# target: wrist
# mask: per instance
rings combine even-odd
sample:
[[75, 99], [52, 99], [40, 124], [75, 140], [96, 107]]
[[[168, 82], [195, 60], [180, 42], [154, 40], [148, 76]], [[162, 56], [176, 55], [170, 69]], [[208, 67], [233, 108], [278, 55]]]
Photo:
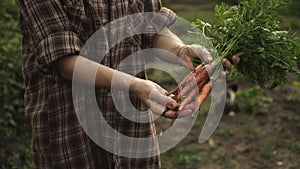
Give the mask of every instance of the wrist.
[[181, 53], [186, 46], [187, 48], [187, 45], [183, 44], [181, 45], [174, 51], [176, 55], [176, 56], [180, 57]]
[[143, 80], [144, 79], [136, 78], [136, 77], [132, 79], [129, 86], [129, 91], [135, 94], [139, 93], [140, 91], [140, 87]]
[[179, 55], [182, 50], [186, 45], [184, 44], [174, 44], [176, 45], [172, 45], [174, 46], [170, 48], [170, 52], [171, 52], [177, 56], [179, 57]]

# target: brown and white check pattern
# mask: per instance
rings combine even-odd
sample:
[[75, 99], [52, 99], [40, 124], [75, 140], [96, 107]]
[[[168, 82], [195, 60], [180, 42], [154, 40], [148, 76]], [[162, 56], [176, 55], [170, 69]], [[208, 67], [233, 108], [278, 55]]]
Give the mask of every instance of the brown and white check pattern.
[[[105, 151], [95, 144], [85, 133], [79, 123], [75, 113], [72, 98], [72, 82], [61, 77], [53, 67], [53, 63], [60, 58], [70, 55], [78, 54], [89, 37], [97, 30], [106, 24], [114, 20], [127, 15], [142, 12], [154, 12], [161, 11], [167, 16], [166, 25], [174, 23], [175, 14], [166, 8], [162, 8], [160, 0], [18, 0], [20, 12], [20, 25], [23, 36], [22, 60], [23, 64], [23, 72], [26, 86], [25, 101], [25, 107], [26, 115], [32, 127], [32, 148], [34, 160], [36, 168], [47, 169], [72, 169], [127, 168], [160, 168], [159, 155], [146, 158], [128, 158], [117, 156]], [[99, 106], [105, 118], [110, 125], [119, 132], [132, 137], [147, 137], [155, 134], [155, 128], [153, 123], [137, 123], [129, 121], [118, 113], [115, 108], [108, 89], [96, 89], [97, 98]], [[155, 35], [137, 35], [124, 40], [112, 48], [102, 61], [101, 63], [115, 69], [121, 61], [129, 55], [144, 48], [151, 47], [151, 42]], [[145, 109], [145, 106], [136, 98], [132, 95], [132, 104], [141, 109]], [[133, 67], [144, 66], [142, 61], [137, 60]], [[145, 78], [145, 72], [141, 72], [137, 76], [141, 78]], [[144, 149], [150, 149], [158, 144], [152, 144]], [[102, 133], [103, 137], [107, 137], [108, 142], [111, 136]], [[133, 148], [138, 145], [133, 144]], [[150, 112], [148, 117], [151, 118]]]

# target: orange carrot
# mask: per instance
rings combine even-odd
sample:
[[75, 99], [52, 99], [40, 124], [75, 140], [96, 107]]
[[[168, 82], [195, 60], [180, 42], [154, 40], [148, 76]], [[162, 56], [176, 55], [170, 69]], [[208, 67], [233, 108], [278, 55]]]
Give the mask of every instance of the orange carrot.
[[209, 82], [209, 79], [208, 78], [204, 78], [203, 80], [198, 83], [198, 88], [200, 92], [201, 90], [205, 84]]
[[190, 73], [186, 76], [184, 78], [179, 84], [178, 86], [166, 94], [169, 95], [174, 94], [179, 92], [179, 87], [180, 85], [183, 89], [185, 85], [186, 86], [187, 83], [194, 78], [195, 74], [195, 73], [192, 72]]
[[[178, 95], [179, 99], [178, 97], [178, 101], [182, 95], [184, 95], [191, 90], [192, 90], [193, 86], [194, 88], [195, 86], [194, 84], [196, 83], [198, 87], [198, 84], [203, 84], [203, 85], [209, 81], [208, 73], [207, 73], [204, 68], [204, 71], [202, 71], [196, 74], [196, 75], [193, 80], [192, 82], [192, 80], [187, 84], [189, 85], [184, 86], [184, 87], [180, 93], [180, 95]], [[199, 87], [199, 91], [200, 91], [202, 87]]]
[[[208, 73], [204, 65], [200, 64], [189, 74], [183, 79], [177, 87], [169, 92], [168, 91], [168, 96], [173, 95], [172, 98], [178, 102], [182, 99], [182, 97], [188, 93], [187, 97], [180, 103], [176, 110], [176, 113], [171, 124], [172, 125], [176, 119], [180, 110], [181, 110], [190, 103], [190, 102], [195, 101], [199, 104], [199, 107], [203, 104], [208, 97], [211, 91], [211, 87], [212, 85], [210, 81]], [[198, 91], [200, 91], [199, 96], [197, 96]], [[197, 87], [196, 89], [194, 88]]]
[[193, 90], [193, 89], [195, 86], [193, 82], [190, 82], [183, 90], [178, 93], [176, 99], [179, 100], [185, 95], [189, 92], [192, 91], [188, 95], [184, 100], [181, 105], [179, 109], [180, 110], [190, 102], [192, 101], [197, 93], [197, 91], [201, 91], [203, 87], [209, 80], [208, 75], [206, 71], [202, 71], [200, 74], [199, 72], [195, 78], [197, 82], [197, 89], [199, 90]]
[[[198, 90], [193, 90], [191, 89], [193, 88], [189, 89], [192, 90], [186, 98], [184, 100], [181, 104], [179, 108], [179, 110], [180, 110], [190, 102], [193, 100], [197, 93], [198, 92], [195, 92]], [[199, 90], [197, 91], [202, 91], [202, 90], [207, 83], [209, 83], [209, 79], [207, 78], [203, 78], [203, 80], [199, 83], [197, 85], [197, 89]], [[177, 97], [181, 95], [185, 95], [186, 93], [186, 92], [182, 90], [180, 93], [180, 94], [177, 95]]]
[[187, 84], [185, 83], [187, 83], [192, 80], [193, 80], [193, 78], [197, 75], [193, 72], [189, 73], [180, 83], [179, 86], [180, 86], [184, 87], [183, 86]]
[[203, 64], [201, 64], [197, 66], [194, 70], [194, 71], [196, 74], [202, 71], [203, 71], [204, 67], [205, 68]]
[[203, 104], [208, 97], [211, 91], [211, 82], [209, 82], [205, 84], [202, 88], [199, 96], [197, 102], [199, 105], [200, 106]]
[[191, 91], [187, 97], [183, 100], [178, 109], [179, 111], [183, 109], [185, 106], [193, 100], [194, 100], [196, 96], [199, 92], [197, 89], [198, 88], [195, 88], [192, 90]]
[[190, 81], [190, 83], [189, 81], [177, 95], [176, 98], [178, 101], [182, 98], [182, 96], [186, 95], [186, 93], [188, 93], [192, 88], [197, 87], [197, 85], [195, 81], [194, 82]]
[[209, 79], [209, 77], [207, 71], [203, 71], [197, 74], [196, 74], [195, 78], [197, 84], [198, 82], [198, 84], [205, 80]]

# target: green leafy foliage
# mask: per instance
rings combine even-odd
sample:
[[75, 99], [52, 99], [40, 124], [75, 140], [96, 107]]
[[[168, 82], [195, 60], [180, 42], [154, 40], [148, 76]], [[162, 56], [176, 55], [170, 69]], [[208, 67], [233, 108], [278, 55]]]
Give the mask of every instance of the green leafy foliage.
[[[18, 119], [14, 118], [17, 113], [23, 113], [23, 95], [24, 87], [22, 78], [21, 61], [21, 57], [20, 53], [21, 49], [21, 36], [18, 30], [18, 13], [14, 1], [0, 1], [0, 18], [1, 16], [0, 25], [1, 30], [0, 35], [1, 36], [0, 43], [0, 77], [0, 91], [1, 89], [0, 98], [0, 102], [4, 105], [0, 109], [2, 116], [0, 120], [0, 125], [10, 127], [16, 127]], [[5, 131], [1, 131], [1, 133], [3, 132], [7, 135], [11, 135]]]
[[241, 61], [231, 73], [234, 75], [243, 75], [253, 80], [259, 84], [259, 86], [265, 89], [271, 89], [279, 85], [284, 84], [288, 81], [286, 76], [288, 72], [294, 73], [300, 75], [300, 72], [297, 66], [300, 62], [300, 41], [296, 36], [288, 31], [282, 31], [280, 25], [282, 17], [280, 14], [281, 11], [287, 8], [289, 4], [289, 0], [272, 0], [268, 1], [262, 0], [244, 0], [235, 6], [230, 6], [223, 3], [215, 7], [216, 21], [213, 25], [206, 23], [199, 19], [195, 22], [196, 26], [202, 29], [205, 35], [211, 39], [218, 55], [222, 58], [226, 58], [230, 59], [233, 55], [238, 55], [241, 59]]
[[0, 3], [0, 65], [0, 101], [2, 105], [0, 108], [0, 137], [1, 135], [0, 143], [0, 168], [19, 168], [17, 169], [33, 168], [31, 160], [30, 143], [30, 130], [28, 124], [25, 119], [24, 110], [24, 84], [22, 76], [21, 61], [21, 35], [19, 31], [18, 9], [15, 1], [7, 0], [1, 0]]

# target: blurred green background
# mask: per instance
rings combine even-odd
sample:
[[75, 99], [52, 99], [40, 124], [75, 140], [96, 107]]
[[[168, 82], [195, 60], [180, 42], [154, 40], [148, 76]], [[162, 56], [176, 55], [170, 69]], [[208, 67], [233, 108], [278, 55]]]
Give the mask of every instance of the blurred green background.
[[[300, 168], [300, 139], [299, 141], [300, 125], [299, 111], [297, 108], [300, 104], [300, 87], [299, 78], [291, 76], [291, 84], [280, 87], [271, 92], [263, 91], [250, 82], [244, 79], [235, 80], [239, 87], [239, 89], [236, 94], [236, 100], [232, 107], [225, 114], [219, 127], [211, 139], [203, 144], [198, 144], [197, 141], [201, 127], [205, 119], [209, 105], [205, 105], [201, 110], [193, 130], [179, 145], [166, 153], [162, 154], [162, 168], [187, 168], [191, 169], [198, 168], [214, 169], [223, 168], [240, 168], [244, 169], [251, 168], [296, 168]], [[18, 10], [15, 1], [11, 0], [1, 0], [0, 3], [0, 78], [0, 101], [2, 105], [0, 109], [0, 169], [29, 169], [33, 168], [32, 159], [30, 148], [31, 131], [24, 117], [23, 99], [24, 91], [24, 87], [21, 68], [21, 35], [19, 31], [18, 16]], [[175, 11], [179, 16], [191, 21], [200, 18], [208, 22], [214, 23], [214, 15], [213, 10], [215, 5], [221, 2], [225, 2], [234, 5], [238, 0], [162, 0], [164, 5]], [[300, 0], [295, 0], [286, 13], [282, 25], [283, 29], [288, 29], [300, 35]], [[172, 78], [157, 71], [152, 71], [150, 77], [154, 79], [164, 86], [170, 87], [170, 82]], [[164, 119], [159, 119], [157, 123], [158, 128], [158, 132], [167, 128], [169, 120]]]

